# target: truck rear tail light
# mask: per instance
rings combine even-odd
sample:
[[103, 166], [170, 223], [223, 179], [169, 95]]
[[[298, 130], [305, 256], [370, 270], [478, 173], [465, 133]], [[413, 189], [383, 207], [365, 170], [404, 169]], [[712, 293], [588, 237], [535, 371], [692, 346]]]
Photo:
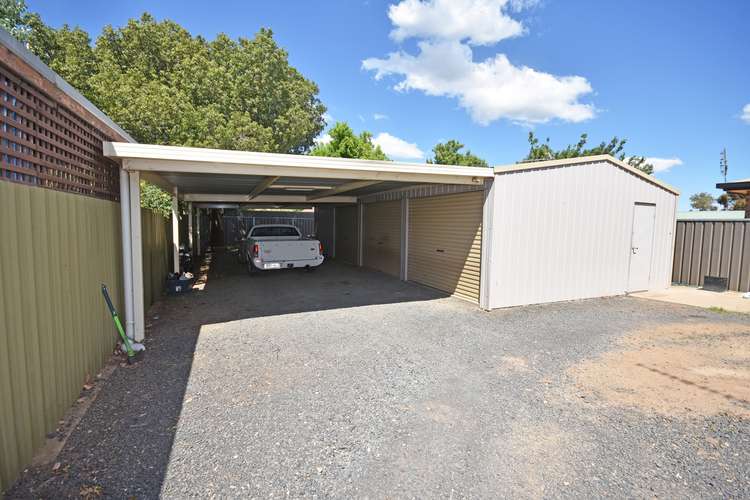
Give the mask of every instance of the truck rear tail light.
[[254, 257], [257, 257], [259, 254], [259, 244], [255, 243], [257, 244], [253, 244], [252, 249], [252, 253]]
[[323, 248], [322, 243], [319, 242], [319, 254], [322, 255], [323, 253]]

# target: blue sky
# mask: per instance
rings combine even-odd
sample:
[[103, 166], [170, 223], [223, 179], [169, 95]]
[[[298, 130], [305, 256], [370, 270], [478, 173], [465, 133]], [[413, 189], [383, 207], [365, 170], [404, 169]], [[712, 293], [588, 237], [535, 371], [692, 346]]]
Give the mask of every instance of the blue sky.
[[160, 19], [171, 18], [195, 33], [210, 38], [223, 31], [233, 37], [251, 36], [261, 27], [271, 27], [279, 44], [289, 51], [291, 64], [317, 83], [331, 119], [348, 121], [355, 130], [371, 130], [391, 156], [418, 162], [439, 141], [456, 138], [492, 164], [511, 164], [526, 155], [528, 130], [560, 147], [575, 141], [585, 131], [594, 143], [616, 136], [628, 138], [627, 153], [677, 162], [658, 162], [658, 166], [675, 165], [655, 175], [682, 190], [681, 208], [687, 208], [690, 193], [706, 190], [717, 194], [720, 149], [727, 147], [731, 179], [750, 178], [750, 2], [725, 0], [720, 2], [675, 0], [612, 2], [597, 0], [408, 0], [387, 2], [370, 0], [196, 2], [181, 0], [111, 2], [28, 0], [29, 9], [40, 13], [47, 23], [79, 25], [95, 37], [107, 23], [117, 27], [146, 10]]

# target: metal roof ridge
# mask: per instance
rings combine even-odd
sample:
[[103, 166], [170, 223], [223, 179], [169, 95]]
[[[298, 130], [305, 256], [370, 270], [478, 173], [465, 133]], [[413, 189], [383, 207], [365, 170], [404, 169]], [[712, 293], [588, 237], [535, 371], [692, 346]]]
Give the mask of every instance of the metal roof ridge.
[[676, 188], [616, 158], [610, 155], [596, 155], [571, 158], [558, 159], [494, 166], [493, 171], [497, 174], [509, 173], [519, 171], [548, 168], [589, 163], [608, 162], [629, 172], [674, 194], [679, 195], [680, 191]]

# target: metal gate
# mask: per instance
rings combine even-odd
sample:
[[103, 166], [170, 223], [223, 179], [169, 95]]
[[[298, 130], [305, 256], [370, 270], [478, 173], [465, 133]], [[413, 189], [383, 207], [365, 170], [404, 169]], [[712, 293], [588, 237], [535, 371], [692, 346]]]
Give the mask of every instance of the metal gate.
[[253, 212], [240, 215], [226, 215], [223, 217], [225, 245], [230, 246], [237, 245], [241, 237], [241, 235], [255, 225], [268, 224], [287, 224], [295, 226], [303, 236], [309, 236], [315, 234], [314, 219], [314, 214], [310, 212]]

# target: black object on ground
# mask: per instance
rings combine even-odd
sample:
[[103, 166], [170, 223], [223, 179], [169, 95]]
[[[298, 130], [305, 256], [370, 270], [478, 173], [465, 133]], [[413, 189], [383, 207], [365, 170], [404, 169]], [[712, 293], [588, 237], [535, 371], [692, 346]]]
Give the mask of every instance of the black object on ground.
[[711, 276], [705, 276], [704, 279], [703, 289], [709, 291], [720, 292], [724, 292], [728, 290], [728, 278]]

